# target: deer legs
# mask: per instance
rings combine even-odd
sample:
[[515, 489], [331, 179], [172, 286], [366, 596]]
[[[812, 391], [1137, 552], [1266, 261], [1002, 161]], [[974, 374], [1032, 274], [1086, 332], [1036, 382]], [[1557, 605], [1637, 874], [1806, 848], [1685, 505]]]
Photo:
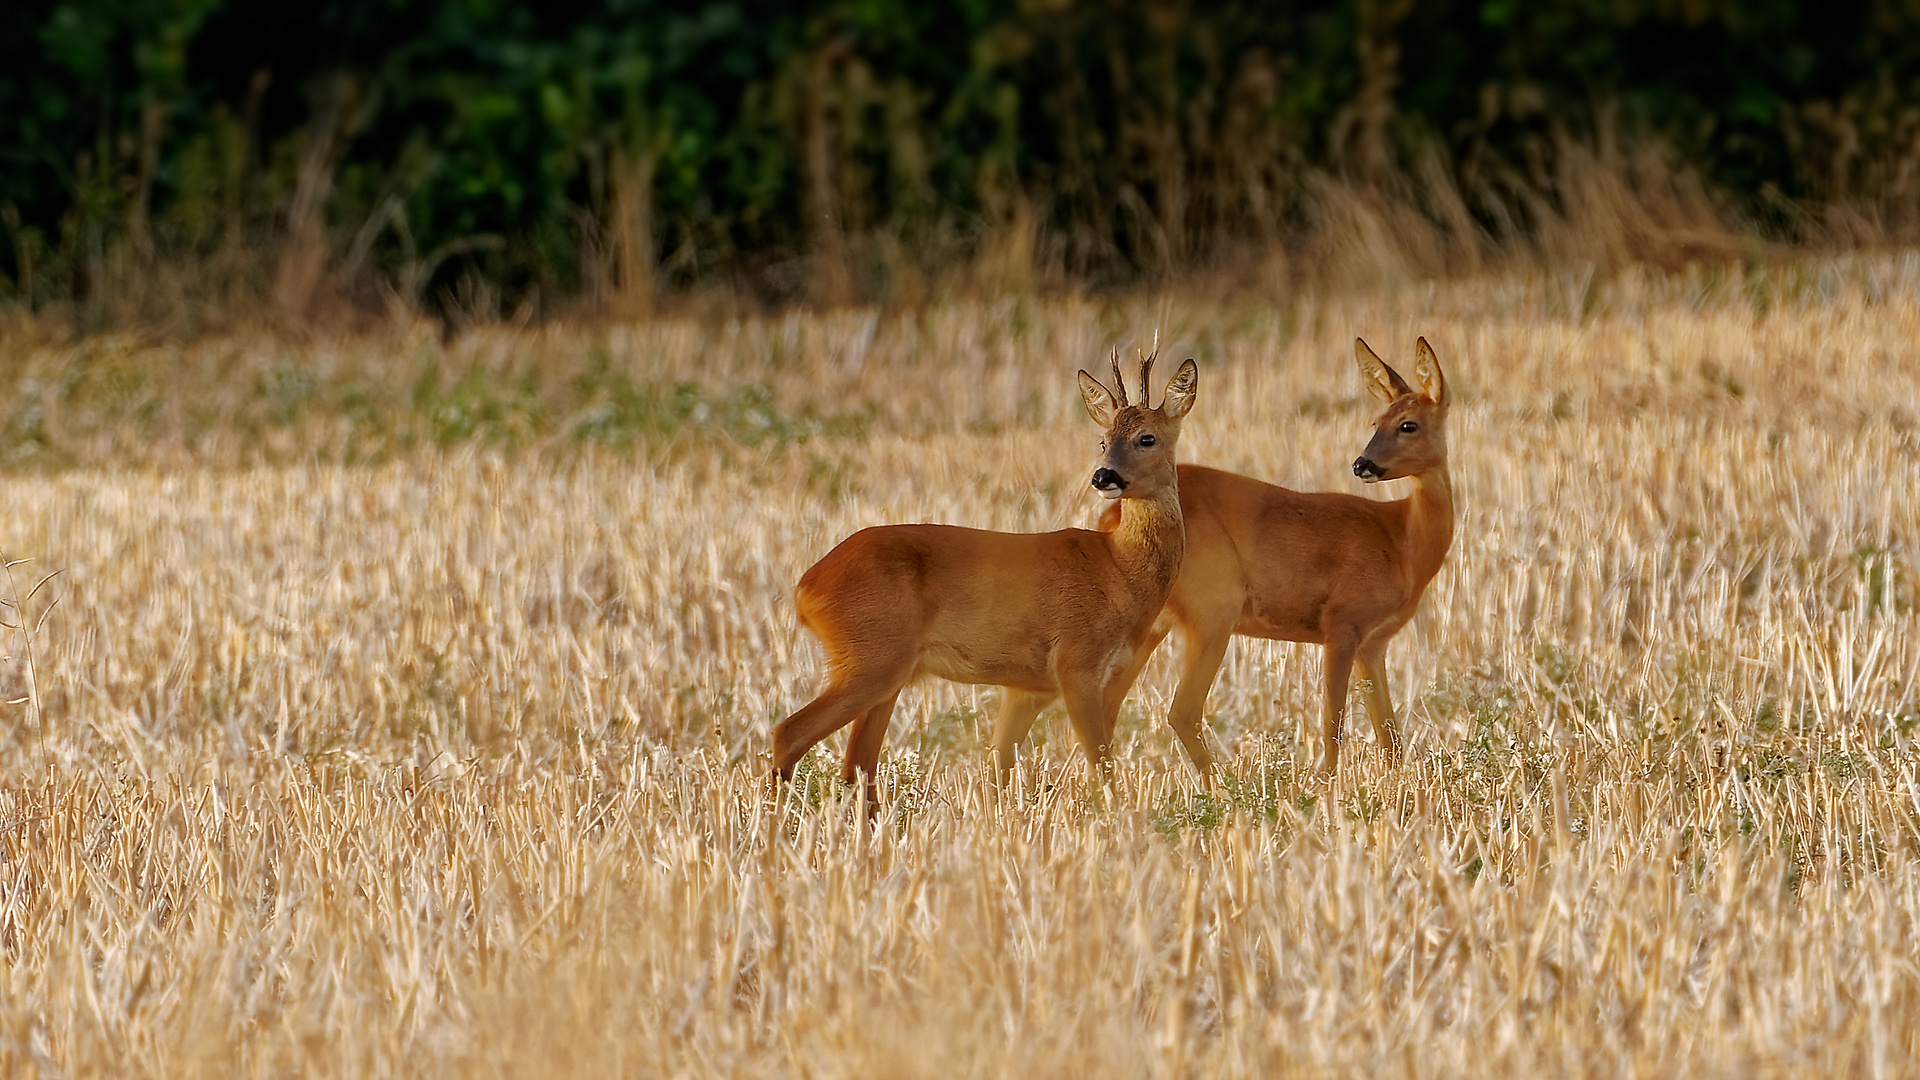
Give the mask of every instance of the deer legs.
[[1063, 699], [1076, 736], [1095, 773], [1104, 774], [1109, 768], [1109, 751], [1119, 707], [1157, 638], [1134, 655], [1128, 668], [1107, 678], [1104, 684], [1099, 680], [1100, 664], [1056, 662], [1056, 675], [1063, 690], [1059, 695], [1006, 689], [995, 725], [994, 744], [998, 774], [1004, 784], [1015, 763], [1018, 744], [1025, 739], [1040, 712], [1057, 698]]
[[1365, 703], [1373, 728], [1390, 765], [1398, 766], [1402, 759], [1403, 744], [1395, 723], [1393, 706], [1386, 680], [1385, 652], [1392, 629], [1361, 641], [1357, 630], [1337, 631], [1329, 636], [1324, 653], [1323, 754], [1319, 770], [1329, 778], [1337, 771], [1343, 714], [1354, 668], [1365, 682]]
[[1057, 696], [1050, 693], [1036, 693], [1008, 688], [1003, 691], [1001, 707], [995, 725], [993, 738], [999, 779], [1003, 784], [1008, 779], [1015, 764], [1017, 747], [1026, 737], [1038, 715]]
[[1186, 654], [1184, 667], [1169, 715], [1169, 722], [1204, 784], [1211, 784], [1212, 758], [1206, 743], [1202, 720], [1208, 695], [1227, 651], [1232, 635], [1232, 624], [1221, 626], [1188, 628], [1186, 632]]
[[[789, 779], [797, 763], [813, 746], [843, 726], [857, 722], [848, 763], [858, 768], [862, 761], [857, 749], [870, 742], [872, 759], [876, 760], [892, 710], [892, 704], [912, 673], [910, 661], [904, 665], [891, 665], [846, 673], [834, 673], [827, 687], [810, 703], [777, 725], [773, 733], [775, 767], [780, 778]], [[870, 776], [872, 760], [866, 763]]]
[[[1098, 775], [1108, 769], [1108, 749], [1114, 715], [1106, 708], [1107, 696], [1099, 684], [1089, 681], [1078, 681], [1068, 685], [1062, 695], [1074, 732], [1091, 766]], [[1056, 695], [1007, 689], [995, 724], [994, 743], [998, 776], [1003, 783], [1007, 780], [1016, 761], [1018, 743], [1024, 740], [1041, 711], [1056, 699]]]
[[1360, 677], [1366, 681], [1365, 702], [1373, 728], [1390, 766], [1398, 766], [1402, 759], [1403, 745], [1395, 723], [1394, 710], [1387, 682], [1387, 668], [1385, 662], [1387, 639], [1383, 636], [1363, 644], [1356, 655], [1356, 664]]
[[1109, 740], [1115, 717], [1106, 710], [1106, 687], [1095, 678], [1063, 672], [1063, 701], [1071, 724], [1091, 767], [1097, 776], [1110, 776]]
[[[1213, 761], [1205, 739], [1202, 720], [1207, 697], [1230, 642], [1233, 626], [1229, 623], [1222, 626], [1182, 626], [1186, 655], [1183, 670], [1169, 715], [1169, 723], [1203, 784], [1210, 785]], [[1120, 704], [1137, 679], [1150, 656], [1173, 627], [1168, 623], [1156, 629], [1136, 652], [1131, 662], [1108, 686], [1107, 739], [1110, 744]]]
[[1318, 771], [1329, 780], [1337, 773], [1343, 714], [1358, 643], [1358, 630], [1342, 630], [1330, 635], [1323, 652], [1323, 701], [1322, 720], [1323, 752]]
[[878, 759], [898, 696], [897, 689], [894, 694], [862, 714], [853, 722], [842, 770], [842, 781], [851, 784], [863, 776], [870, 813], [878, 808], [878, 794], [876, 780]]

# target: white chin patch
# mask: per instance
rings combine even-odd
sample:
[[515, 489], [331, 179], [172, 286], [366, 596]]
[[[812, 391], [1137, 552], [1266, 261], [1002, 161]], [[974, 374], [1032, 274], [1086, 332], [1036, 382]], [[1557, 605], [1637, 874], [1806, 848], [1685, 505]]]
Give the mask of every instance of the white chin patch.
[[1116, 500], [1122, 497], [1124, 489], [1119, 487], [1113, 487], [1111, 488], [1100, 488], [1096, 489], [1103, 498], [1110, 500]]

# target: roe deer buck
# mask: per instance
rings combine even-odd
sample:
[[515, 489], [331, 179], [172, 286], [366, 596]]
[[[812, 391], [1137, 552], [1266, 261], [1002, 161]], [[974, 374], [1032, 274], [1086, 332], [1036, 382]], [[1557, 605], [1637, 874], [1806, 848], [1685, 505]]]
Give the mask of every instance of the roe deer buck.
[[[1415, 487], [1407, 498], [1385, 503], [1337, 492], [1303, 493], [1214, 469], [1181, 464], [1178, 482], [1186, 533], [1185, 557], [1164, 613], [1118, 683], [1123, 696], [1158, 643], [1177, 624], [1186, 643], [1184, 667], [1169, 714], [1170, 724], [1202, 778], [1210, 780], [1212, 760], [1200, 730], [1201, 711], [1233, 634], [1324, 645], [1323, 752], [1319, 770], [1330, 777], [1337, 768], [1342, 720], [1353, 665], [1368, 683], [1365, 706], [1390, 762], [1397, 765], [1402, 751], [1386, 681], [1385, 650], [1390, 639], [1413, 617], [1424, 591], [1446, 558], [1453, 532], [1454, 499], [1448, 472], [1444, 422], [1449, 402], [1447, 383], [1436, 354], [1423, 336], [1415, 345], [1419, 393], [1357, 338], [1354, 349], [1364, 384], [1387, 406], [1363, 455], [1354, 462], [1353, 473], [1369, 483], [1411, 477]], [[1113, 521], [1110, 509], [1100, 521], [1104, 529]]]
[[1145, 643], [1179, 568], [1184, 543], [1174, 453], [1182, 419], [1194, 404], [1198, 367], [1188, 359], [1169, 382], [1161, 408], [1148, 408], [1147, 387], [1153, 356], [1141, 361], [1141, 403], [1129, 404], [1117, 352], [1112, 355], [1113, 393], [1084, 371], [1078, 376], [1086, 408], [1106, 432], [1092, 486], [1117, 503], [1113, 529], [1014, 534], [932, 524], [876, 526], [852, 534], [804, 573], [794, 592], [799, 618], [821, 641], [828, 661], [828, 685], [813, 701], [781, 722], [773, 732], [776, 774], [786, 780], [806, 751], [838, 728], [853, 723], [841, 776], [849, 782], [864, 773], [870, 808], [875, 802], [874, 772], [885, 733], [901, 688], [921, 674], [1007, 688], [1005, 709], [1064, 696], [1072, 726], [1090, 763], [1099, 771], [1121, 695], [1109, 695], [1108, 685]]

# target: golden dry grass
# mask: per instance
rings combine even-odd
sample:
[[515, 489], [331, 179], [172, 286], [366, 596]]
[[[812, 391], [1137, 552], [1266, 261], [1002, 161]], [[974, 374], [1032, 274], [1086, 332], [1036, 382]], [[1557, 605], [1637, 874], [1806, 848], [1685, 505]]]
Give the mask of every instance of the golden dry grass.
[[[407, 328], [359, 341], [23, 344], [12, 351], [15, 472], [0, 488], [0, 544], [19, 564], [4, 591], [40, 630], [9, 635], [0, 794], [0, 1068], [33, 1076], [838, 1075], [1904, 1075], [1920, 1067], [1920, 787], [1914, 549], [1920, 260], [1903, 255], [1721, 277], [1493, 280], [1255, 309], [1184, 297], [1112, 307], [1068, 300], [964, 304], [887, 318], [866, 313], [473, 335], [446, 349]], [[882, 814], [869, 829], [820, 766], [777, 808], [762, 783], [766, 729], [815, 690], [819, 654], [792, 622], [788, 586], [844, 533], [881, 520], [941, 520], [1020, 530], [1086, 523], [1092, 438], [1071, 378], [1114, 340], [1160, 327], [1168, 354], [1201, 358], [1204, 375], [1181, 455], [1298, 486], [1346, 488], [1370, 419], [1349, 357], [1356, 332], [1398, 362], [1419, 333], [1435, 342], [1459, 396], [1449, 431], [1463, 513], [1453, 558], [1389, 657], [1410, 763], [1391, 775], [1360, 724], [1334, 791], [1311, 784], [1318, 650], [1237, 641], [1210, 704], [1231, 779], [1203, 796], [1160, 722], [1172, 681], [1163, 656], [1128, 705], [1113, 787], [1094, 793], [1058, 718], [1012, 790], [991, 784], [983, 743], [994, 692], [929, 683], [904, 697], [889, 740]]]

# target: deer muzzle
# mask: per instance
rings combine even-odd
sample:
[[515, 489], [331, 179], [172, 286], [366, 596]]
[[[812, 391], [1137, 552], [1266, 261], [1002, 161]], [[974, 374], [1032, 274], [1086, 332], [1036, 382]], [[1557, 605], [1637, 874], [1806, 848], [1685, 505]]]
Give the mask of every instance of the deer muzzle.
[[1128, 483], [1116, 472], [1109, 468], [1102, 467], [1096, 470], [1092, 477], [1091, 485], [1107, 499], [1119, 499]]
[[1385, 470], [1368, 458], [1363, 456], [1356, 459], [1353, 465], [1353, 474], [1369, 483], [1385, 480]]

